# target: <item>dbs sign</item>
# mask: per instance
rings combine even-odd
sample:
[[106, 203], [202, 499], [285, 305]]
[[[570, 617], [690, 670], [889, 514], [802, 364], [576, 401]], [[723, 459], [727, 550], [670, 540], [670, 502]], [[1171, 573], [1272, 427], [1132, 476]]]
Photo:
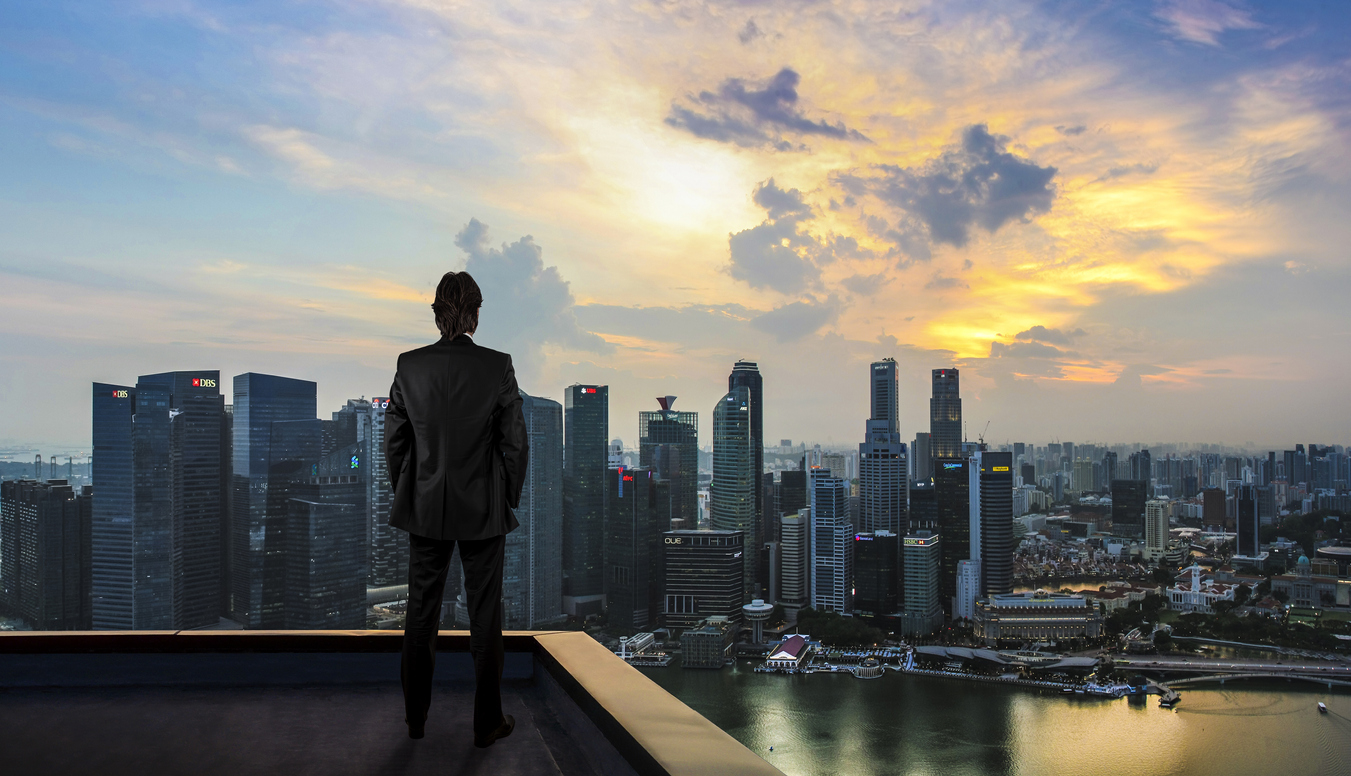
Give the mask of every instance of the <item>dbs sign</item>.
[[217, 382], [215, 379], [203, 378], [192, 378], [192, 387], [213, 388], [217, 387]]

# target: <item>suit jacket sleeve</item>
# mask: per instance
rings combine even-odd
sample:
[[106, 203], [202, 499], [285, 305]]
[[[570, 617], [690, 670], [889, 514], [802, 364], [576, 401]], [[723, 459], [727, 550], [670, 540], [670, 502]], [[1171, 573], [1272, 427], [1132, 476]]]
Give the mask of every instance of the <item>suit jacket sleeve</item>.
[[390, 391], [389, 402], [385, 417], [385, 452], [388, 474], [392, 488], [397, 487], [400, 474], [414, 447], [413, 427], [409, 422], [401, 387], [399, 372], [397, 371]]
[[518, 508], [528, 464], [528, 437], [522, 410], [522, 402], [515, 377], [513, 366], [508, 356], [507, 366], [499, 390], [497, 403], [499, 409], [497, 422], [499, 446], [506, 482], [506, 493], [508, 504], [512, 509]]

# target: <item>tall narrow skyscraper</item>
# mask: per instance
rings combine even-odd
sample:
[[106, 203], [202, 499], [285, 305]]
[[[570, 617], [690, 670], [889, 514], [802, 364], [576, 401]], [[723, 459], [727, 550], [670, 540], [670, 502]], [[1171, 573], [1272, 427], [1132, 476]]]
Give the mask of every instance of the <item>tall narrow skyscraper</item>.
[[934, 496], [939, 534], [941, 538], [940, 603], [951, 616], [953, 611], [953, 601], [957, 597], [960, 562], [969, 559], [970, 537], [970, 497], [968, 467], [969, 462], [964, 459], [934, 459]]
[[980, 597], [1012, 592], [1014, 550], [1012, 500], [1012, 452], [981, 451], [974, 453], [969, 462], [970, 526], [970, 542], [969, 559], [979, 561], [981, 565]]
[[932, 458], [929, 432], [917, 432], [910, 452], [911, 470], [913, 474], [913, 481], [921, 482], [932, 479]]
[[815, 468], [810, 471], [808, 484], [811, 497], [810, 547], [811, 557], [811, 606], [819, 611], [852, 612], [851, 586], [853, 577], [852, 541], [854, 534], [849, 509], [849, 487], [843, 479], [831, 477], [826, 469]]
[[222, 489], [224, 406], [215, 370], [142, 375], [134, 388], [94, 383], [93, 525], [91, 531], [93, 574], [93, 624], [96, 629], [179, 629], [215, 624], [219, 619], [223, 495]]
[[657, 398], [661, 410], [639, 412], [640, 466], [650, 469], [657, 465], [657, 448], [665, 446], [666, 450], [662, 455], [668, 458], [661, 462], [661, 476], [670, 480], [677, 517], [684, 520], [683, 526], [696, 526], [698, 522], [698, 412], [677, 412], [673, 408], [676, 396], [669, 395]]
[[759, 596], [757, 574], [759, 539], [756, 506], [759, 478], [755, 472], [754, 439], [751, 425], [750, 390], [738, 385], [721, 398], [713, 409], [713, 477], [710, 487], [710, 524], [714, 530], [742, 532], [745, 539], [743, 592], [747, 600]]
[[[762, 482], [764, 467], [763, 457], [765, 444], [763, 424], [763, 379], [756, 362], [738, 359], [729, 375], [728, 390], [732, 392], [740, 386], [749, 390], [749, 405], [751, 445], [753, 461], [752, 468], [757, 482]], [[754, 557], [756, 577], [762, 586], [768, 581], [768, 557], [764, 549], [765, 543], [777, 541], [777, 515], [771, 514], [772, 508], [766, 501], [763, 486], [757, 486], [755, 496], [755, 532], [753, 537], [749, 534], [745, 535], [746, 546]], [[753, 539], [758, 543], [752, 544]]]
[[520, 526], [506, 536], [503, 596], [504, 608], [503, 626], [508, 629], [537, 629], [562, 619], [563, 428], [562, 407], [558, 402], [521, 393], [523, 414], [529, 441], [530, 454], [521, 498], [515, 514]]
[[961, 457], [962, 433], [962, 420], [959, 384], [959, 373], [957, 369], [934, 369], [932, 373], [932, 397], [930, 403], [930, 446], [933, 459], [956, 459]]
[[896, 363], [893, 358], [870, 364], [871, 417], [866, 424], [864, 442], [859, 445], [859, 508], [858, 529], [860, 533], [885, 531], [898, 536], [907, 530], [908, 465], [906, 445], [901, 442], [897, 422], [897, 388]]
[[[343, 408], [333, 413], [334, 439], [335, 446], [342, 447], [360, 442], [366, 446], [368, 462], [361, 478], [367, 489], [364, 498], [367, 526], [367, 585], [374, 587], [406, 584], [409, 552], [406, 533], [388, 525], [392, 494], [384, 451], [385, 415], [389, 401], [386, 396], [369, 399], [349, 399]], [[457, 576], [453, 568], [451, 574]]]
[[231, 565], [230, 618], [249, 628], [281, 627], [284, 621], [285, 525], [289, 509], [287, 488], [279, 487], [320, 456], [323, 434], [318, 420], [315, 382], [248, 372], [234, 377], [232, 511], [230, 523]]
[[603, 612], [603, 549], [609, 442], [608, 409], [608, 386], [574, 384], [567, 388], [564, 397], [564, 456], [562, 554], [562, 591], [563, 607], [566, 614], [583, 617]]

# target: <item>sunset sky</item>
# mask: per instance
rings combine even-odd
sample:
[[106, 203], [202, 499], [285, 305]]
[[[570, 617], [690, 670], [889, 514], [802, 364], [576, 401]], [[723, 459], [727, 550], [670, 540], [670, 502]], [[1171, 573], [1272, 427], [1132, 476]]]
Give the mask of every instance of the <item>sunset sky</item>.
[[157, 0], [125, 3], [7, 3], [0, 10], [0, 338], [0, 444], [88, 449], [91, 383], [180, 368], [267, 372], [318, 381], [322, 416], [350, 397], [386, 394], [398, 353], [437, 339], [428, 303], [441, 272], [469, 268], [486, 293], [478, 342], [513, 353], [522, 389], [559, 400], [570, 382], [610, 384], [612, 436], [636, 442], [636, 413], [666, 393], [701, 416], [703, 440], [735, 359], [758, 360], [765, 379], [765, 436], [845, 446], [863, 438], [869, 361], [891, 356], [899, 362], [903, 436], [928, 430], [929, 369], [958, 366], [969, 433], [991, 441], [1206, 442], [1268, 446], [1351, 442], [1351, 3], [1154, 2], [385, 2], [223, 3]]

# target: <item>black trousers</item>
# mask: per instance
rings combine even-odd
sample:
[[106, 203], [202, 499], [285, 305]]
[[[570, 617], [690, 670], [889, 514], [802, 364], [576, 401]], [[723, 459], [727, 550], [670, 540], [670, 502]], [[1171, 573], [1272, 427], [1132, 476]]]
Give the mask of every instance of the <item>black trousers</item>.
[[500, 686], [504, 660], [502, 633], [502, 595], [505, 535], [478, 540], [436, 540], [410, 534], [409, 595], [402, 655], [401, 677], [405, 700], [406, 719], [412, 726], [425, 723], [429, 707], [443, 594], [453, 550], [458, 543], [465, 574], [465, 590], [470, 619], [470, 648], [476, 676], [474, 731], [476, 736], [484, 736], [496, 729], [503, 719]]

